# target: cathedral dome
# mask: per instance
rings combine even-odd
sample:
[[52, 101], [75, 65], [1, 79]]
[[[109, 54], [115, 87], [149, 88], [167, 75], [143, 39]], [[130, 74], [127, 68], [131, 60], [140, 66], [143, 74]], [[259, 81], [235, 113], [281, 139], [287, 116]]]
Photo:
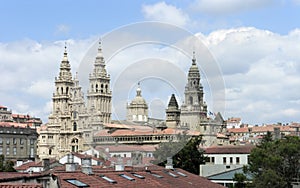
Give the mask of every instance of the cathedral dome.
[[141, 93], [141, 89], [139, 86], [136, 91], [136, 97], [132, 100], [131, 104], [132, 104], [147, 105], [145, 100], [142, 96]]

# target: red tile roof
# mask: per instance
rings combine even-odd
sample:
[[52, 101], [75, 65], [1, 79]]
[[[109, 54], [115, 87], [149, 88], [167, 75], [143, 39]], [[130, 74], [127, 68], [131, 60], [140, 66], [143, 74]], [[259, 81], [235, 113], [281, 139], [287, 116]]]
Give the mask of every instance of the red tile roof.
[[117, 152], [134, 151], [155, 151], [155, 148], [159, 146], [157, 145], [131, 145], [122, 144], [118, 145], [102, 145], [96, 146], [96, 150], [104, 150], [109, 149], [109, 152]]
[[[34, 161], [29, 161], [31, 162], [27, 162], [23, 164], [18, 167], [15, 168], [15, 170], [19, 171], [23, 171], [29, 169], [31, 167], [43, 167], [43, 162], [41, 161], [38, 162]], [[58, 162], [58, 161], [52, 158], [51, 158], [49, 162], [51, 163], [49, 164], [52, 164]]]
[[215, 146], [209, 147], [204, 149], [206, 154], [250, 154], [251, 150], [256, 146], [252, 145], [238, 145], [232, 146], [234, 145], [230, 145], [226, 146]]
[[[125, 125], [128, 127], [137, 127], [139, 128], [123, 129], [119, 129], [115, 130], [110, 133], [110, 130], [104, 129], [105, 130], [101, 130], [94, 135], [97, 136], [126, 136], [147, 135], [173, 135], [181, 133], [181, 134], [186, 130], [181, 130], [169, 128], [162, 130], [157, 129], [153, 129], [149, 127], [143, 126], [133, 126]], [[192, 135], [197, 136], [195, 135], [200, 135], [200, 132], [198, 131], [194, 131], [188, 130], [187, 133], [188, 135]]]
[[7, 127], [19, 127], [26, 128], [28, 125], [25, 123], [10, 122], [0, 122], [0, 126]]
[[12, 117], [14, 118], [18, 118], [27, 119], [31, 117], [29, 115], [17, 114], [12, 114]]
[[280, 128], [281, 133], [282, 132], [289, 132], [294, 131], [294, 128], [291, 126], [286, 126], [270, 125], [266, 125], [264, 126], [260, 126], [248, 127], [238, 128], [234, 128], [228, 129], [228, 132], [235, 133], [248, 133], [250, 130], [253, 133], [259, 133], [268, 132], [273, 132], [275, 127]]
[[43, 188], [43, 185], [42, 184], [32, 183], [15, 183], [7, 182], [5, 183], [0, 183], [0, 187], [3, 188]]
[[[87, 185], [92, 188], [105, 187], [151, 187], [155, 188], [160, 187], [179, 187], [192, 188], [196, 187], [211, 188], [219, 188], [224, 186], [213, 183], [205, 178], [190, 173], [181, 169], [176, 169], [176, 171], [168, 170], [161, 167], [155, 166], [149, 166], [146, 171], [145, 168], [127, 168], [123, 171], [115, 171], [111, 169], [94, 170], [92, 175], [87, 175], [79, 171], [71, 172], [54, 172], [52, 175], [58, 177], [58, 181], [61, 187], [68, 188], [76, 188], [77, 186], [73, 185], [65, 180], [73, 180], [75, 179]], [[111, 183], [101, 177], [102, 176], [108, 177], [116, 182]], [[134, 179], [131, 181], [120, 176], [120, 174], [124, 174], [129, 177]], [[143, 180], [135, 176], [131, 173], [135, 173], [143, 177]], [[161, 178], [157, 177], [151, 174], [155, 174], [161, 176]], [[176, 177], [171, 176], [169, 173], [173, 173]]]
[[22, 178], [37, 177], [44, 176], [40, 173], [30, 173], [32, 174], [28, 173], [14, 172], [0, 172], [0, 180], [1, 182], [6, 181], [18, 179]]

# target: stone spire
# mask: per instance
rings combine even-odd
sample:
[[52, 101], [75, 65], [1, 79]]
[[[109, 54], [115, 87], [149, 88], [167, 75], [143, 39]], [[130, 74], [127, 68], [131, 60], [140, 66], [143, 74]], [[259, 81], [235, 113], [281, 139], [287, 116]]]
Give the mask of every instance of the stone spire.
[[99, 75], [104, 76], [102, 75], [106, 75], [105, 62], [102, 50], [102, 45], [101, 41], [99, 41], [99, 45], [97, 54], [94, 65], [94, 72], [93, 72], [95, 76]]
[[178, 109], [178, 104], [174, 94], [172, 94], [172, 95], [169, 102], [168, 107], [168, 109], [172, 109], [170, 108], [174, 109]]
[[178, 128], [180, 124], [180, 116], [181, 112], [178, 105], [177, 101], [174, 94], [172, 94], [172, 95], [169, 102], [168, 107], [166, 110], [166, 126], [169, 128]]
[[62, 80], [72, 80], [71, 68], [68, 60], [68, 56], [66, 44], [65, 47], [63, 48], [65, 48], [63, 57], [61, 62], [60, 67], [59, 79]]
[[204, 96], [203, 87], [201, 83], [200, 82], [201, 77], [200, 76], [200, 72], [197, 65], [196, 61], [195, 52], [193, 52], [192, 63], [192, 64], [188, 72], [187, 78], [187, 82], [184, 93], [185, 97], [184, 103], [181, 107], [181, 122], [182, 126], [186, 127], [192, 130], [199, 130], [201, 122], [206, 121], [207, 119], [207, 107], [205, 102], [204, 101]]

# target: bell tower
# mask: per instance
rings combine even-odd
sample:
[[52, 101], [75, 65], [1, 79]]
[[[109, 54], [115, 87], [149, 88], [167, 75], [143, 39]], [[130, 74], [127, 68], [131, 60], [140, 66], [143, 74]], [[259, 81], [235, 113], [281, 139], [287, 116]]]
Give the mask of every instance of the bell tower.
[[185, 93], [184, 91], [185, 98], [184, 103], [181, 107], [181, 126], [187, 127], [192, 130], [199, 130], [200, 128], [200, 122], [207, 120], [207, 106], [204, 100], [204, 96], [203, 87], [201, 83], [200, 82], [200, 73], [198, 67], [196, 63], [195, 52], [193, 52], [192, 64], [189, 70], [188, 75], [187, 83], [185, 87]]
[[101, 122], [106, 123], [110, 123], [111, 119], [111, 105], [112, 93], [110, 89], [110, 76], [107, 72], [105, 66], [105, 61], [103, 55], [101, 46], [101, 42], [99, 42], [99, 46], [97, 55], [95, 60], [93, 72], [89, 75], [89, 88], [87, 93], [88, 107], [88, 112], [91, 113], [95, 114], [95, 118]]

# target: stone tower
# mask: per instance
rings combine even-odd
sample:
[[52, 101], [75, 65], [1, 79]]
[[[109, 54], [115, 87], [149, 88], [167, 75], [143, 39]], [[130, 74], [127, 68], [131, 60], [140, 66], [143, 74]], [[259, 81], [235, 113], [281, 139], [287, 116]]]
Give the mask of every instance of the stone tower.
[[180, 113], [181, 113], [176, 99], [174, 94], [172, 94], [172, 95], [169, 102], [168, 107], [166, 110], [166, 126], [169, 128], [179, 128], [180, 124]]
[[76, 78], [73, 80], [71, 72], [71, 68], [68, 59], [67, 52], [65, 47], [64, 55], [60, 65], [60, 69], [59, 76], [55, 78], [55, 91], [52, 98], [53, 107], [52, 112], [49, 117], [49, 121], [46, 127], [41, 127], [39, 139], [39, 146], [38, 151], [40, 159], [47, 158], [58, 158], [72, 151], [82, 151], [86, 149], [85, 146], [87, 144], [84, 139], [84, 135], [82, 131], [83, 129], [84, 121], [78, 117], [85, 117], [81, 115], [86, 113], [82, 94], [81, 89]]
[[111, 105], [112, 93], [110, 89], [110, 76], [107, 72], [105, 66], [105, 61], [102, 53], [101, 42], [99, 42], [99, 46], [97, 55], [95, 60], [93, 72], [89, 75], [89, 88], [87, 94], [88, 109], [88, 113], [93, 114], [94, 114], [93, 117], [92, 121], [96, 121], [100, 120], [100, 122], [105, 123], [110, 123], [111, 121]]
[[144, 98], [142, 97], [141, 92], [140, 83], [138, 83], [138, 87], [136, 91], [136, 96], [132, 101], [131, 103], [127, 105], [127, 119], [128, 121], [139, 122], [147, 122], [148, 120], [148, 106]]
[[195, 53], [193, 53], [192, 65], [191, 66], [188, 73], [188, 78], [187, 83], [185, 87], [185, 93], [184, 91], [185, 99], [183, 104], [181, 107], [181, 126], [186, 127], [187, 127], [191, 130], [198, 130], [199, 132], [200, 127], [200, 123], [207, 120], [207, 106], [205, 102], [204, 101], [204, 96], [203, 87], [200, 82], [200, 73], [198, 67], [196, 63]]

